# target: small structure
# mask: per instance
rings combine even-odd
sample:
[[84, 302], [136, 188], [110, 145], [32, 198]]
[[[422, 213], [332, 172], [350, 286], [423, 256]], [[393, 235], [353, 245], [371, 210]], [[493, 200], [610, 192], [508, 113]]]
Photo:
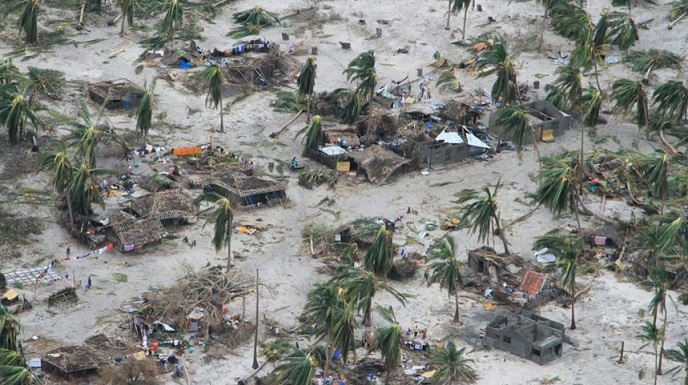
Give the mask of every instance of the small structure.
[[562, 355], [564, 339], [564, 325], [528, 312], [523, 312], [515, 317], [497, 316], [486, 326], [485, 344], [489, 347], [499, 349], [532, 361], [542, 365], [552, 361]]
[[531, 270], [527, 270], [524, 275], [520, 285], [519, 290], [526, 293], [530, 296], [535, 296], [539, 294], [543, 287], [545, 282], [546, 278], [545, 274], [537, 272]]
[[158, 218], [152, 217], [135, 220], [123, 220], [114, 224], [113, 229], [121, 250], [126, 252], [133, 251], [149, 244], [160, 242], [168, 233]]
[[45, 372], [56, 374], [66, 378], [86, 375], [96, 373], [99, 367], [105, 364], [99, 357], [94, 350], [87, 347], [79, 346], [66, 346], [48, 352], [44, 354], [41, 360], [41, 370]]
[[61, 307], [62, 306], [68, 306], [74, 304], [78, 302], [78, 296], [74, 287], [67, 287], [60, 290], [55, 293], [51, 294], [48, 299], [48, 305]]
[[123, 109], [135, 108], [138, 106], [145, 92], [145, 91], [132, 82], [126, 79], [118, 79], [120, 80], [106, 81], [94, 84], [88, 87], [88, 91], [90, 98], [96, 103], [109, 109], [116, 109], [125, 108]]
[[13, 286], [17, 286], [18, 283], [24, 286], [34, 285], [38, 283], [56, 281], [62, 279], [62, 277], [51, 269], [46, 270], [44, 267], [38, 267], [36, 268], [22, 269], [5, 274], [6, 283], [7, 287]]
[[254, 208], [263, 205], [272, 206], [282, 204], [287, 201], [286, 189], [287, 185], [287, 181], [275, 181], [253, 176], [248, 176], [241, 174], [222, 174], [217, 176], [204, 187], [204, 192], [212, 191], [228, 198], [233, 206], [239, 208]]
[[186, 223], [196, 219], [197, 208], [192, 199], [181, 191], [171, 190], [158, 192], [137, 198], [131, 201], [131, 213], [139, 218], [155, 218], [159, 220], [164, 224], [175, 224]]
[[368, 148], [363, 151], [350, 152], [349, 155], [356, 164], [356, 168], [365, 172], [369, 181], [374, 184], [378, 185], [384, 183], [399, 170], [404, 170], [411, 161], [380, 145]]
[[[564, 131], [568, 130], [571, 126], [572, 118], [569, 114], [561, 111], [551, 103], [543, 100], [538, 100], [520, 106], [530, 117], [531, 124], [535, 131], [535, 135], [538, 140], [547, 142], [555, 140], [556, 137], [563, 135]], [[490, 131], [496, 135], [500, 135], [502, 140], [511, 140], [511, 137], [507, 135], [502, 135], [502, 129], [496, 123], [496, 113], [493, 112], [490, 116]], [[532, 143], [532, 136], [526, 136], [525, 141], [526, 145]]]

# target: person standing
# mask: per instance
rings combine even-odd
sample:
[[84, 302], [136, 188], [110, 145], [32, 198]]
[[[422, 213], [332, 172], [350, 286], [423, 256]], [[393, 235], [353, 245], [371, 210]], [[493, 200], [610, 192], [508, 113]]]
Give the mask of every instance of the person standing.
[[92, 283], [91, 276], [89, 276], [87, 282], [86, 289], [90, 289], [92, 287]]
[[69, 259], [70, 255], [70, 247], [68, 246], [66, 250], [66, 258]]

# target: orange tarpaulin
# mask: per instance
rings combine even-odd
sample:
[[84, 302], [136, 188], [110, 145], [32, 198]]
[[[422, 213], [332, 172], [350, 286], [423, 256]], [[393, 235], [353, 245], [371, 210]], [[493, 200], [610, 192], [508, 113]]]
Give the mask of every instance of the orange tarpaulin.
[[202, 148], [200, 147], [186, 147], [184, 148], [173, 148], [172, 151], [173, 154], [178, 156], [195, 155], [202, 153]]

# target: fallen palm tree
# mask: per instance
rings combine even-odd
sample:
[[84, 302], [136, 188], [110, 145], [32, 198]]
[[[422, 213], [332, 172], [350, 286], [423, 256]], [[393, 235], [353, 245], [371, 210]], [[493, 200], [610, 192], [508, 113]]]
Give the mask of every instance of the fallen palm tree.
[[278, 14], [266, 10], [259, 6], [256, 6], [251, 9], [239, 12], [233, 14], [233, 19], [237, 22], [242, 24], [241, 26], [230, 31], [228, 35], [229, 37], [237, 39], [252, 35], [257, 35], [263, 27], [279, 25], [280, 23]]

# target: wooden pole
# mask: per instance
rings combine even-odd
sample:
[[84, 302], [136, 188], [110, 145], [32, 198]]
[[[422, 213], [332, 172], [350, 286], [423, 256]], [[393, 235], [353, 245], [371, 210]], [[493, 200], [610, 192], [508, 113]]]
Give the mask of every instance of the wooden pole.
[[256, 284], [255, 288], [256, 292], [256, 311], [255, 328], [254, 342], [253, 361], [252, 368], [256, 370], [259, 366], [257, 359], [257, 346], [258, 340], [259, 318], [259, 272], [256, 268]]
[[624, 364], [625, 362], [624, 353], [624, 349], [625, 345], [624, 341], [622, 341], [621, 348], [620, 356], [618, 362], [620, 364]]
[[304, 110], [302, 108], [296, 115], [279, 130], [270, 134], [269, 137], [271, 138], [275, 138], [279, 135], [293, 122], [302, 114]]

